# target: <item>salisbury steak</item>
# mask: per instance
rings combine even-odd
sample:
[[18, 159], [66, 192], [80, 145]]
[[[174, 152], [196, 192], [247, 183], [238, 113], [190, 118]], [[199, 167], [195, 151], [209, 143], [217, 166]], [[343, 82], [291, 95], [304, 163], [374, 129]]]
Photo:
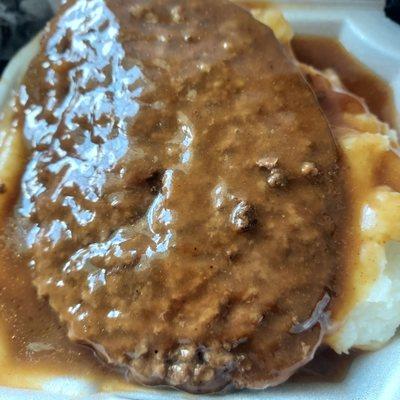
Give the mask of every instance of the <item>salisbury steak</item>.
[[19, 93], [20, 125], [32, 154], [24, 175], [18, 211], [26, 240], [26, 251], [39, 295], [48, 297], [51, 305], [67, 325], [70, 338], [91, 345], [111, 363], [124, 366], [135, 379], [148, 384], [168, 384], [192, 391], [216, 391], [231, 383], [236, 387], [259, 388], [285, 380], [295, 368], [311, 358], [323, 332], [319, 319], [339, 265], [340, 244], [337, 227], [342, 217], [343, 185], [339, 177], [336, 148], [326, 122], [309, 87], [270, 30], [254, 20], [248, 13], [228, 1], [206, 0], [80, 0], [67, 2], [45, 31], [40, 53], [32, 64]]

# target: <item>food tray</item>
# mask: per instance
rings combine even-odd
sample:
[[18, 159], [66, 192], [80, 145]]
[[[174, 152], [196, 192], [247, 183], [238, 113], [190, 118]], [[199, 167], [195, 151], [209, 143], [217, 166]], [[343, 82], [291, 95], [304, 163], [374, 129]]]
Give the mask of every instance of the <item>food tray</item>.
[[[397, 110], [400, 110], [400, 26], [385, 18], [383, 11], [384, 2], [379, 0], [350, 1], [279, 1], [283, 11], [296, 33], [325, 35], [338, 38], [349, 51], [383, 78], [390, 83], [394, 91]], [[197, 397], [203, 399], [250, 400], [272, 399], [281, 400], [400, 400], [400, 339], [398, 335], [389, 345], [378, 351], [357, 356], [344, 380], [337, 383], [290, 383], [263, 391], [244, 391], [233, 393]], [[172, 390], [161, 390], [142, 388], [135, 388], [133, 393], [103, 394], [96, 393], [96, 387], [89, 383], [75, 378], [63, 377], [49, 380], [43, 384], [43, 391], [34, 391], [0, 388], [0, 400], [44, 400], [85, 399], [114, 400], [121, 399], [144, 400], [157, 400], [162, 399], [185, 400], [196, 397]]]

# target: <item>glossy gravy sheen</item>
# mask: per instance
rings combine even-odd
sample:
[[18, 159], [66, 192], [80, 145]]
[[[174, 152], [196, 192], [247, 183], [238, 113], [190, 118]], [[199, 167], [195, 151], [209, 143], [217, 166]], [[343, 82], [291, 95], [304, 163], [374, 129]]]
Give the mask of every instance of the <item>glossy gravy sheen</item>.
[[[24, 377], [32, 374], [45, 377], [70, 375], [95, 381], [104, 390], [132, 390], [136, 386], [132, 383], [128, 384], [118, 370], [114, 371], [100, 360], [90, 348], [70, 341], [67, 337], [65, 326], [60, 322], [46, 300], [39, 300], [31, 282], [31, 276], [25, 262], [16, 256], [14, 251], [5, 245], [2, 236], [0, 247], [0, 313], [2, 322], [1, 329], [4, 332], [1, 337], [1, 343], [7, 343], [7, 356], [2, 358], [0, 364], [0, 386], [25, 387], [32, 387], [33, 382]], [[322, 349], [317, 355], [314, 360], [296, 373], [290, 380], [297, 382], [340, 382], [345, 376], [356, 354], [352, 352], [350, 355], [338, 355], [331, 349]], [[40, 343], [52, 346], [47, 348], [40, 348]], [[10, 374], [14, 375], [15, 379], [10, 381]]]
[[382, 120], [388, 123], [394, 128], [398, 129], [398, 114], [395, 107], [392, 88], [382, 79], [365, 66], [346, 50], [340, 42], [333, 38], [314, 36], [299, 36], [294, 37], [292, 42], [292, 46], [297, 59], [306, 64], [311, 65], [318, 69], [323, 70], [329, 68], [334, 69], [339, 75], [346, 88], [351, 92], [359, 96], [365, 100], [370, 110]]
[[[123, 388], [127, 386], [120, 374], [103, 364], [88, 347], [70, 341], [67, 337], [65, 327], [61, 324], [45, 299], [39, 299], [32, 284], [30, 272], [26, 261], [17, 256], [15, 250], [5, 244], [4, 232], [0, 240], [0, 308], [1, 322], [0, 352], [1, 356], [0, 367], [0, 386], [25, 387], [35, 386], [34, 382], [27, 377], [31, 375], [38, 377], [38, 382], [42, 378], [68, 374], [90, 380], [98, 381], [99, 385], [106, 390], [109, 384], [113, 384], [115, 388]], [[3, 349], [4, 344], [8, 345]]]
[[[292, 43], [292, 47], [297, 59], [302, 62], [321, 70], [330, 68], [335, 70], [348, 90], [364, 99], [370, 111], [399, 132], [399, 127], [400, 115], [395, 106], [393, 90], [390, 85], [364, 65], [345, 49], [343, 45], [335, 39], [321, 36], [299, 36], [294, 37]], [[394, 151], [385, 153], [380, 170], [376, 172], [376, 185], [387, 185], [396, 191], [400, 191], [400, 174], [398, 173], [400, 165], [399, 153], [398, 149], [392, 149]]]
[[[32, 384], [21, 379], [11, 382], [8, 374], [13, 370], [15, 374], [31, 370], [43, 372], [44, 376], [53, 375], [70, 374], [92, 378], [99, 382], [109, 380], [114, 382], [110, 389], [119, 388], [118, 383], [123, 386], [123, 379], [118, 377], [110, 378], [110, 369], [105, 370], [94, 355], [86, 347], [71, 343], [67, 338], [65, 329], [51, 310], [46, 301], [38, 299], [32, 286], [30, 272], [23, 260], [15, 256], [13, 249], [7, 248], [2, 240], [0, 259], [0, 287], [1, 319], [5, 325], [1, 330], [7, 332], [9, 356], [1, 358], [7, 361], [0, 366], [0, 384], [14, 386], [31, 386]], [[395, 120], [393, 101], [390, 88], [379, 79], [364, 68], [336, 42], [330, 39], [301, 37], [294, 40], [294, 49], [300, 60], [321, 68], [334, 67], [350, 89], [365, 97], [371, 109], [387, 121], [393, 124]], [[351, 360], [352, 357], [339, 357], [326, 352], [321, 352], [314, 362], [298, 374], [294, 379], [317, 381], [324, 380], [339, 380], [343, 375], [343, 360]], [[369, 95], [370, 91], [362, 88], [373, 88], [380, 101]], [[44, 348], [36, 344], [43, 343], [51, 346]], [[327, 371], [327, 359], [331, 367]], [[106, 383], [103, 389], [107, 389]]]
[[19, 94], [19, 123], [32, 156], [22, 179], [22, 190], [16, 211], [20, 217], [21, 235], [39, 296], [47, 296], [52, 307], [67, 325], [70, 338], [92, 345], [105, 359], [126, 369], [128, 377], [150, 385], [171, 385], [194, 393], [217, 391], [228, 386], [238, 388], [259, 388], [284, 381], [311, 357], [320, 342], [323, 313], [331, 294], [339, 291], [336, 278], [345, 260], [343, 229], [348, 209], [342, 162], [327, 121], [309, 86], [270, 29], [254, 20], [247, 12], [228, 1], [198, 0], [185, 1], [169, 0], [77, 0], [64, 6], [43, 35], [40, 53], [31, 64]]

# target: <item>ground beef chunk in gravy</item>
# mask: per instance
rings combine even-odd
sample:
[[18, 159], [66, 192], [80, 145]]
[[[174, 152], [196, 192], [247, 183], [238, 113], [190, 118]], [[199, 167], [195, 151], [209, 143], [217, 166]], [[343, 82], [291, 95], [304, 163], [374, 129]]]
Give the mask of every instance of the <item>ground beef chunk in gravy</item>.
[[211, 0], [80, 0], [67, 2], [45, 31], [40, 53], [32, 64], [20, 92], [20, 125], [32, 153], [22, 181], [21, 197], [17, 209], [38, 296], [45, 296], [67, 326], [70, 338], [93, 346], [108, 362], [125, 367], [131, 377], [147, 384], [168, 384], [193, 392], [218, 390], [227, 386], [258, 388], [285, 380], [297, 366], [311, 357], [322, 336], [315, 310], [321, 310], [334, 289], [334, 277], [339, 266], [340, 239], [338, 234], [344, 201], [342, 180], [338, 177], [338, 154], [326, 122], [309, 87], [268, 28], [255, 21], [247, 12], [227, 1]]

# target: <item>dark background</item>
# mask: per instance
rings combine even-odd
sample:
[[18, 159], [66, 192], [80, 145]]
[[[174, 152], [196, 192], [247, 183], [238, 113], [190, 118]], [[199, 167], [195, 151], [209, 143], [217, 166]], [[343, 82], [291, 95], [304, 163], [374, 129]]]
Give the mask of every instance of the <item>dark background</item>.
[[[387, 16], [398, 23], [400, 23], [400, 0], [387, 0], [386, 2], [386, 6], [385, 11]], [[400, 38], [399, 36], [399, 40], [400, 42]]]
[[[28, 41], [44, 26], [46, 22], [52, 15], [52, 11], [49, 5], [51, 1], [55, 2], [57, 0], [0, 0], [0, 73], [4, 68], [8, 61], [19, 48]], [[387, 0], [385, 11], [387, 16], [400, 23], [400, 0]]]
[[47, 0], [0, 0], [0, 73], [8, 61], [19, 48], [30, 40], [41, 29], [52, 14], [51, 9], [48, 4]]

